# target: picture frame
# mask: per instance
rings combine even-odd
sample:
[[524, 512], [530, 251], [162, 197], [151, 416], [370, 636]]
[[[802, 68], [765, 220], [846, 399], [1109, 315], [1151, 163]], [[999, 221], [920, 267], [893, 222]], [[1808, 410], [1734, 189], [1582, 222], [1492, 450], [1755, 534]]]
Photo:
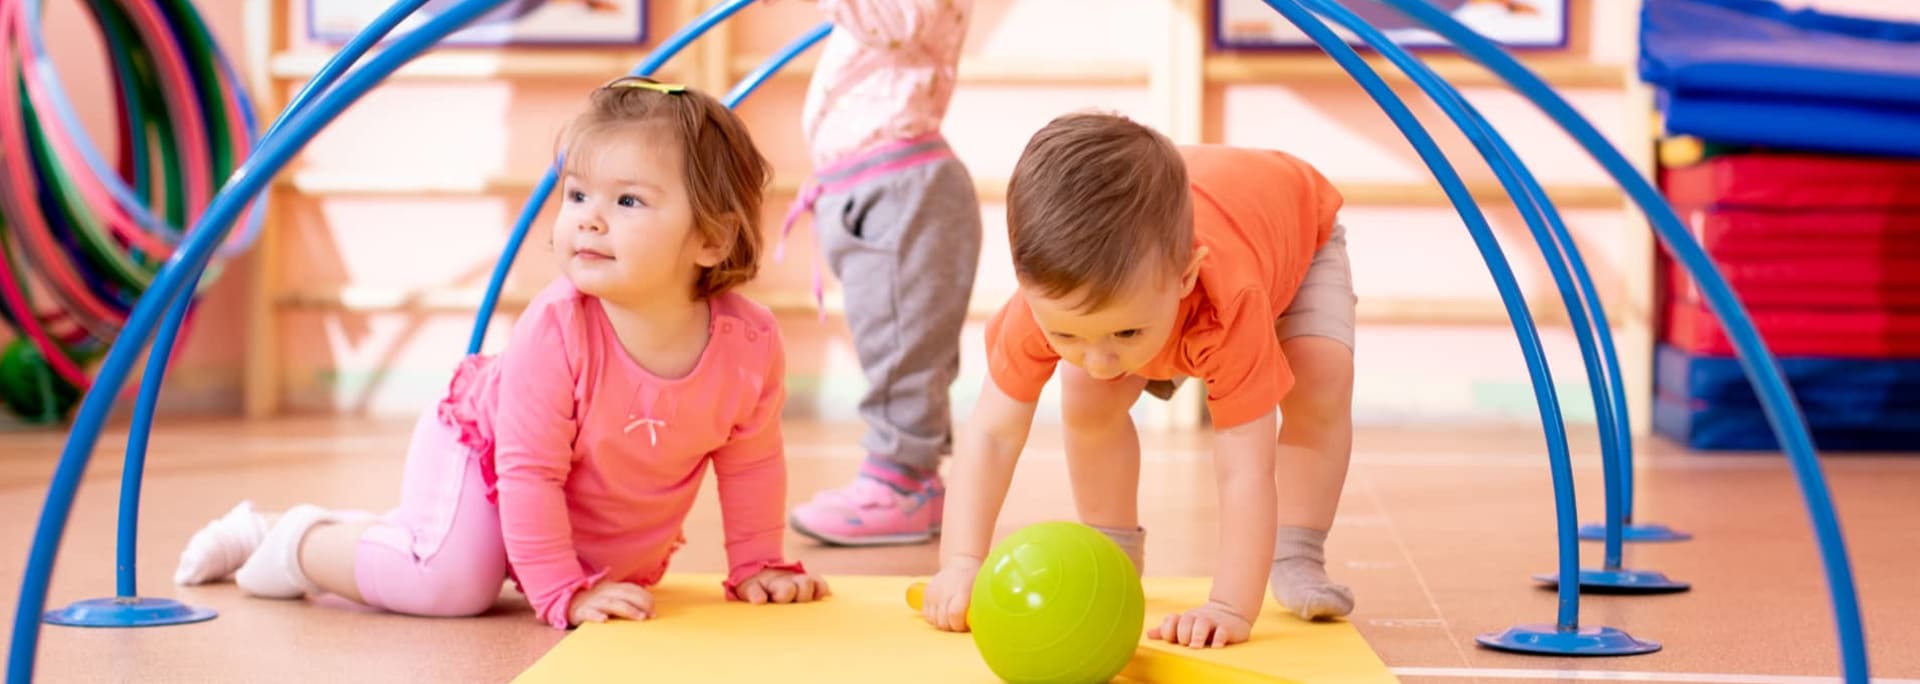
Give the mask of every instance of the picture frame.
[[[647, 0], [511, 0], [480, 18], [476, 23], [449, 36], [441, 45], [475, 47], [523, 46], [552, 47], [634, 46], [646, 43], [649, 33]], [[343, 45], [392, 5], [394, 0], [309, 0], [306, 9], [307, 38], [320, 44]], [[406, 33], [453, 5], [455, 0], [432, 0], [394, 30], [389, 38]]]
[[[1422, 0], [1450, 14], [1480, 34], [1509, 49], [1524, 50], [1565, 49], [1569, 41], [1572, 0]], [[1317, 49], [1316, 45], [1285, 18], [1261, 0], [1213, 0], [1211, 28], [1213, 48], [1220, 51], [1272, 51]], [[1402, 47], [1413, 49], [1451, 49], [1450, 43], [1383, 3], [1372, 0], [1337, 0], [1378, 28]], [[1342, 28], [1326, 22], [1354, 48], [1366, 51], [1365, 43]]]

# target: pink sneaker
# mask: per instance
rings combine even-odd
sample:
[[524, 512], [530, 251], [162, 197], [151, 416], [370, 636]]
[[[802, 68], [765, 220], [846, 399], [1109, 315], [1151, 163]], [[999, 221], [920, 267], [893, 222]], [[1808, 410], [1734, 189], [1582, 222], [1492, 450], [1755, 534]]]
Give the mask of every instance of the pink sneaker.
[[861, 476], [844, 488], [820, 492], [810, 501], [795, 508], [789, 518], [790, 525], [799, 533], [829, 545], [840, 546], [874, 546], [924, 543], [939, 535], [945, 488], [937, 477], [926, 480], [918, 491], [905, 495], [892, 486], [869, 477]]

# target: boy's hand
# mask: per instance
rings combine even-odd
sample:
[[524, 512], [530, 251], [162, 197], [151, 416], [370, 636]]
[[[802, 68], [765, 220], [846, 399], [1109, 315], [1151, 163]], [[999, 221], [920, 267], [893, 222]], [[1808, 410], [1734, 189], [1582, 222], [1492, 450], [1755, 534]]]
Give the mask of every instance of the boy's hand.
[[646, 620], [652, 618], [654, 609], [653, 598], [647, 589], [633, 583], [604, 581], [574, 595], [569, 607], [569, 622], [575, 626], [591, 622], [604, 622], [613, 617], [618, 617], [633, 620]]
[[814, 575], [770, 568], [759, 572], [740, 583], [735, 589], [735, 595], [753, 604], [768, 604], [804, 603], [822, 599], [832, 595], [826, 580]]
[[969, 558], [957, 558], [948, 562], [929, 583], [924, 593], [922, 609], [924, 617], [929, 624], [943, 631], [963, 632], [968, 630], [968, 611], [975, 578], [980, 568], [980, 561]]
[[1189, 610], [1182, 614], [1167, 616], [1160, 626], [1149, 631], [1149, 638], [1192, 648], [1221, 647], [1245, 641], [1250, 638], [1251, 622], [1221, 604], [1214, 602]]

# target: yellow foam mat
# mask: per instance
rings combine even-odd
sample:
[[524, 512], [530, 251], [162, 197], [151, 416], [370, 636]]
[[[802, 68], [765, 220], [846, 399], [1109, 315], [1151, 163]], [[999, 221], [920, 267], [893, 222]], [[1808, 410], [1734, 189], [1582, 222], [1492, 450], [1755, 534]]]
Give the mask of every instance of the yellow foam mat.
[[[656, 618], [643, 622], [617, 621], [579, 627], [514, 681], [524, 684], [614, 681], [709, 682], [844, 682], [889, 681], [981, 683], [998, 681], [980, 658], [969, 634], [936, 631], [906, 605], [905, 593], [915, 577], [829, 576], [835, 596], [815, 604], [761, 606], [722, 601], [719, 576], [710, 575], [671, 575], [655, 590]], [[1250, 641], [1223, 649], [1198, 651], [1146, 641], [1118, 682], [1292, 682], [1314, 684], [1380, 684], [1398, 681], [1349, 622], [1308, 623], [1289, 615], [1270, 602]], [[1205, 602], [1209, 586], [1207, 578], [1148, 578], [1145, 583], [1148, 622], [1155, 624], [1167, 614]]]

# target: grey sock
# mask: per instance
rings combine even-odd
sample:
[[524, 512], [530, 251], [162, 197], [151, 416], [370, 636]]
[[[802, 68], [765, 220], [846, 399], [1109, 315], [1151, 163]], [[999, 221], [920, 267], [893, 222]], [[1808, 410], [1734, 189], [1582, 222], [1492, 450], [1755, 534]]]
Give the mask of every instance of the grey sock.
[[1145, 533], [1144, 528], [1136, 527], [1130, 530], [1125, 529], [1099, 526], [1091, 526], [1114, 541], [1126, 554], [1133, 564], [1137, 573], [1144, 575], [1143, 557], [1144, 553], [1144, 541]]
[[1354, 598], [1349, 587], [1333, 582], [1326, 574], [1324, 548], [1327, 532], [1301, 527], [1280, 527], [1276, 534], [1275, 557], [1270, 574], [1270, 584], [1273, 597], [1283, 606], [1307, 619], [1347, 616], [1354, 609]]

